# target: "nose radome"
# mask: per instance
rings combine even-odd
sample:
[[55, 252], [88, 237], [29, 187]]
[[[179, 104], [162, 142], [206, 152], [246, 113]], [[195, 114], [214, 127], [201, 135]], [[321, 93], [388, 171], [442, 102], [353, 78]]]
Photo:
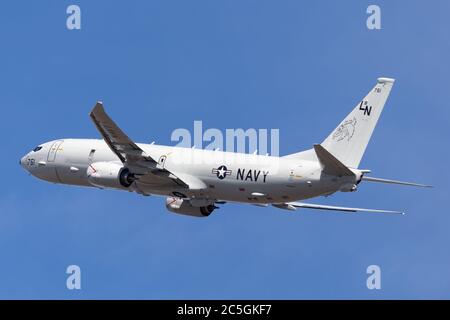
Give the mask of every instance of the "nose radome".
[[19, 164], [25, 169], [26, 169], [25, 164], [26, 166], [26, 161], [27, 155], [24, 156], [20, 159]]

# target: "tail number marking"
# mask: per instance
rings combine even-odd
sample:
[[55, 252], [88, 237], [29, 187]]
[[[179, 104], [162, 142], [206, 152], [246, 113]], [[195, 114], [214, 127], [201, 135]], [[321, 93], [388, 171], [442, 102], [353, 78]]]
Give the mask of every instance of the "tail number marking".
[[359, 108], [359, 110], [364, 111], [364, 115], [370, 116], [371, 110], [372, 110], [372, 106], [368, 106], [368, 101], [361, 101]]

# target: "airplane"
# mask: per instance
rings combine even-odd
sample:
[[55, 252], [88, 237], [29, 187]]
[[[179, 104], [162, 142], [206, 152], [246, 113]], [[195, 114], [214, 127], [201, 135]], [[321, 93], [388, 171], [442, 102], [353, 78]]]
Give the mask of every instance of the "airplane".
[[137, 143], [133, 142], [106, 113], [102, 102], [97, 102], [90, 113], [90, 117], [103, 139], [59, 139], [40, 144], [20, 160], [20, 165], [35, 177], [54, 183], [130, 191], [146, 196], [157, 195], [166, 197], [166, 207], [170, 212], [197, 217], [207, 217], [222, 204], [227, 202], [249, 204], [265, 207], [271, 206], [285, 210], [310, 209], [339, 211], [349, 213], [364, 212], [404, 214], [404, 211], [382, 210], [324, 205], [301, 202], [303, 200], [320, 196], [328, 196], [336, 192], [354, 192], [362, 181], [425, 187], [432, 186], [367, 176], [371, 170], [357, 169], [395, 81], [390, 78], [378, 78], [375, 86], [320, 144], [314, 144], [311, 149], [279, 157], [251, 154]]

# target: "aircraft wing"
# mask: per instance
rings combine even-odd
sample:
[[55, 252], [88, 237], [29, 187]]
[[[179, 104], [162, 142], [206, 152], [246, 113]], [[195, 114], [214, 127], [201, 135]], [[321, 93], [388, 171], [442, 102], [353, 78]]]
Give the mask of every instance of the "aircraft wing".
[[326, 210], [346, 212], [350, 213], [361, 212], [386, 213], [395, 214], [399, 214], [403, 215], [406, 213], [399, 211], [383, 210], [359, 208], [347, 207], [331, 206], [327, 205], [311, 204], [299, 202], [291, 202], [287, 203], [273, 204], [273, 206], [283, 209], [295, 211], [298, 208], [306, 208], [311, 209]]
[[132, 173], [136, 175], [136, 178], [145, 180], [155, 175], [163, 179], [167, 182], [171, 182], [178, 186], [185, 188], [189, 188], [189, 185], [183, 181], [173, 173], [163, 168], [158, 168], [158, 164], [157, 161], [148, 155], [125, 134], [108, 115], [104, 110], [102, 102], [97, 102], [96, 104], [90, 113], [90, 116], [96, 127], [111, 150], [116, 154], [123, 164], [129, 168]]

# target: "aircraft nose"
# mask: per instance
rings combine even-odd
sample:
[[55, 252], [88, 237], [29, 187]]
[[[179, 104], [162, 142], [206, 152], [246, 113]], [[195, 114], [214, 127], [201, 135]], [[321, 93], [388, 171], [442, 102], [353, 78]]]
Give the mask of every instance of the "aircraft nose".
[[27, 155], [23, 156], [19, 161], [19, 164], [25, 169], [27, 169], [25, 165], [26, 165], [26, 161]]

